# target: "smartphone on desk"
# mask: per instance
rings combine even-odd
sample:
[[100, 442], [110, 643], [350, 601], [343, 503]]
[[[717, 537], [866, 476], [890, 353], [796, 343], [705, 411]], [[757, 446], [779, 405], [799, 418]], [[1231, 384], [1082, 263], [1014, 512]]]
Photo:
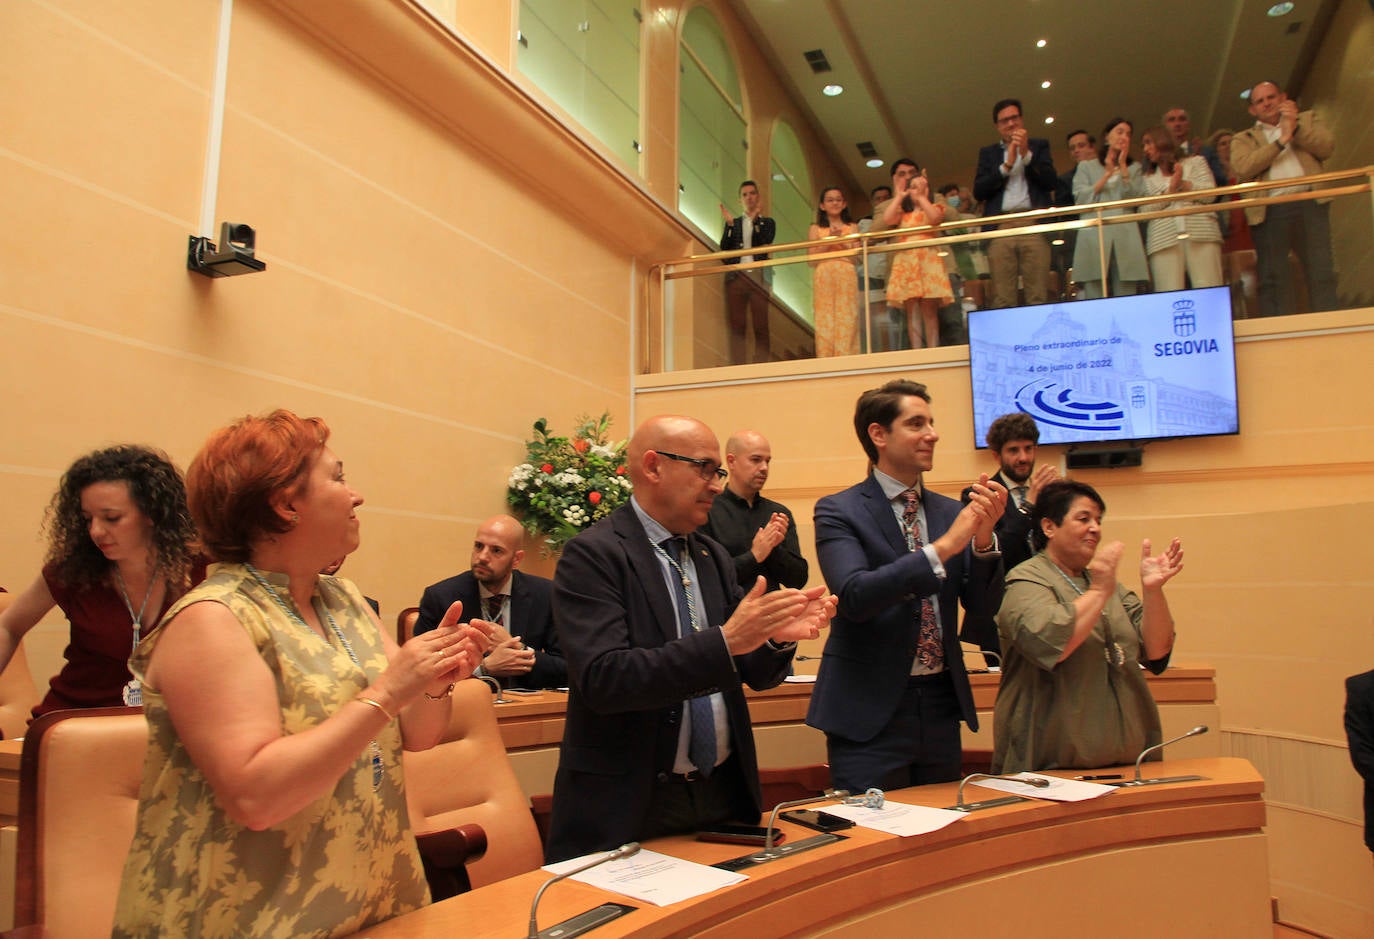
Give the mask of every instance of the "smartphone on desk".
[[[767, 831], [766, 827], [737, 824], [719, 824], [697, 832], [696, 839], [702, 841], [744, 845], [760, 847], [765, 846], [767, 839]], [[772, 841], [774, 845], [782, 843], [785, 839], [785, 833], [775, 828]]]
[[781, 812], [780, 817], [788, 821], [822, 832], [834, 832], [854, 827], [855, 823], [848, 819], [819, 810], [795, 809]]

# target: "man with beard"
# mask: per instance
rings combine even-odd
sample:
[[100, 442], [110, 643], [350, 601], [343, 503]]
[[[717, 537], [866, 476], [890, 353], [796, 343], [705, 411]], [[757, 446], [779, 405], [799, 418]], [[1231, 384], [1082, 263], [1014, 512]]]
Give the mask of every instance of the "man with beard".
[[424, 592], [414, 632], [418, 634], [435, 628], [452, 602], [461, 599], [463, 606], [460, 622], [482, 619], [497, 626], [493, 646], [474, 675], [493, 677], [504, 686], [531, 689], [563, 687], [567, 685], [567, 668], [553, 624], [551, 599], [552, 581], [516, 570], [523, 559], [523, 526], [510, 515], [498, 515], [482, 523], [474, 539], [469, 570], [428, 587]]
[[[1033, 419], [1027, 414], [1017, 412], [1004, 415], [994, 420], [988, 429], [986, 440], [989, 450], [997, 456], [1001, 469], [991, 478], [1008, 490], [1005, 511], [995, 528], [1002, 555], [1004, 571], [1009, 572], [1017, 565], [1029, 559], [1035, 552], [1030, 543], [1031, 511], [1041, 488], [1058, 477], [1057, 469], [1051, 464], [1034, 465], [1040, 430]], [[961, 637], [964, 641], [976, 643], [985, 651], [1000, 655], [1000, 645], [993, 610], [991, 615], [970, 614], [965, 617]], [[971, 489], [965, 489], [962, 498], [965, 503], [969, 501]]]
[[788, 507], [761, 496], [761, 491], [767, 480], [771, 461], [771, 448], [768, 440], [755, 430], [740, 430], [731, 436], [726, 443], [726, 458], [729, 475], [725, 490], [713, 501], [706, 524], [699, 530], [724, 545], [733, 558], [740, 586], [748, 591], [759, 575], [765, 576], [769, 591], [784, 586], [800, 589], [806, 585], [809, 564], [801, 554], [793, 517]]

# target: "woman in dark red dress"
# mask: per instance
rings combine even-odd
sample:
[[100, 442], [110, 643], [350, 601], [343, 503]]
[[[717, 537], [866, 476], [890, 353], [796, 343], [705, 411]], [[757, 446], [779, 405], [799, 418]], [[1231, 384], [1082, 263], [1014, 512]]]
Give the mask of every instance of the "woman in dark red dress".
[[134, 644], [154, 627], [173, 602], [205, 577], [206, 561], [197, 553], [195, 528], [188, 511], [183, 476], [163, 453], [142, 446], [122, 445], [96, 451], [77, 460], [64, 475], [45, 517], [50, 542], [42, 572], [0, 615], [0, 670], [7, 666], [24, 635], [57, 605], [70, 621], [71, 635], [62, 670], [52, 679], [48, 693], [32, 713], [36, 717], [51, 710], [141, 704], [140, 692], [126, 665]]

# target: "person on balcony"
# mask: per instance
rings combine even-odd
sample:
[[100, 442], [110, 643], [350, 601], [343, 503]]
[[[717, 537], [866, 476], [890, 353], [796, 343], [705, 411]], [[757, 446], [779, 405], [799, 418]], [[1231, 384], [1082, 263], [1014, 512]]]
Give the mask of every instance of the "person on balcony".
[[[1310, 200], [1246, 208], [1246, 213], [1257, 253], [1260, 316], [1274, 316], [1298, 312], [1288, 271], [1288, 256], [1291, 248], [1302, 263], [1311, 311], [1334, 310], [1338, 305], [1330, 233], [1328, 201]], [[1303, 111], [1273, 81], [1262, 81], [1251, 88], [1249, 111], [1257, 120], [1254, 126], [1236, 134], [1231, 142], [1231, 165], [1239, 181], [1291, 179], [1320, 173], [1334, 149], [1334, 138], [1314, 110]], [[1310, 185], [1299, 183], [1266, 191], [1268, 196], [1310, 191]]]

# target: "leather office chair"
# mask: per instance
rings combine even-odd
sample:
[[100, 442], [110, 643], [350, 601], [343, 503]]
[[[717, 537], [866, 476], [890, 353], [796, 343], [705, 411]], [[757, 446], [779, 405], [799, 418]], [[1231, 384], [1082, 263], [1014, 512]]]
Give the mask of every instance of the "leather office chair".
[[[486, 833], [487, 849], [483, 857], [467, 860], [466, 871], [474, 888], [538, 868], [544, 854], [529, 802], [511, 766], [498, 725], [490, 691], [483, 681], [471, 679], [459, 682], [453, 691], [452, 718], [441, 744], [427, 751], [405, 752], [404, 759], [411, 822], [429, 868], [444, 860], [437, 850], [443, 847], [430, 834], [475, 823]], [[431, 889], [440, 892], [432, 877]]]
[[133, 835], [148, 732], [141, 708], [108, 708], [51, 712], [35, 720], [26, 731], [21, 759], [19, 832], [16, 888], [15, 936], [45, 936], [66, 939], [104, 939], [109, 936], [124, 864]]
[[398, 614], [397, 621], [397, 642], [402, 645], [414, 636], [414, 628], [418, 619], [419, 607], [407, 607]]

